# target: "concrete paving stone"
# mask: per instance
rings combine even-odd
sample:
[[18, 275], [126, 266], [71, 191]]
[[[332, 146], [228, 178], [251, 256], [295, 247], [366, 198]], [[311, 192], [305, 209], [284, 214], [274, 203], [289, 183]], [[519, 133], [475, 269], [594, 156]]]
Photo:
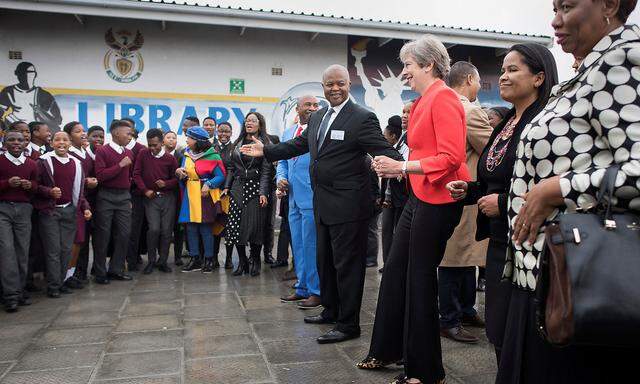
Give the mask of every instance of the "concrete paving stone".
[[443, 360], [444, 364], [451, 372], [455, 377], [460, 377], [496, 372], [496, 367], [495, 354], [492, 347], [488, 345], [471, 345], [464, 348], [459, 348], [443, 351]]
[[88, 383], [92, 370], [89, 366], [82, 368], [77, 368], [43, 371], [21, 372], [12, 372], [6, 375], [2, 380], [2, 384], [84, 384]]
[[67, 345], [76, 344], [104, 343], [113, 328], [110, 326], [98, 326], [96, 327], [75, 328], [61, 329], [50, 329], [43, 333], [36, 341], [36, 345], [41, 346]]
[[238, 335], [214, 336], [195, 337], [185, 340], [185, 358], [192, 359], [208, 357], [217, 357], [235, 355], [260, 354], [260, 349], [250, 334], [242, 334]]
[[3, 324], [0, 328], [0, 339], [2, 342], [6, 342], [15, 340], [20, 341], [25, 341], [34, 337], [44, 326], [44, 324], [25, 324], [5, 325]]
[[304, 311], [290, 305], [284, 305], [274, 308], [247, 310], [247, 314], [248, 318], [251, 323], [258, 322], [296, 321], [302, 322], [305, 316], [313, 316], [321, 312], [318, 310], [308, 310]]
[[33, 370], [41, 370], [78, 367], [88, 366], [96, 364], [104, 347], [103, 345], [86, 345], [82, 346], [71, 346], [43, 347], [33, 348], [26, 351], [11, 372]]
[[52, 309], [50, 308], [39, 308], [33, 305], [28, 307], [21, 307], [17, 313], [7, 313], [4, 311], [0, 311], [0, 323], [4, 326], [10, 324], [20, 324], [43, 323], [49, 323], [59, 315], [63, 308]]
[[28, 347], [31, 342], [30, 340], [26, 341], [12, 341], [4, 342], [0, 343], [0, 361], [6, 361], [17, 360], [23, 351]]
[[276, 341], [264, 342], [263, 346], [267, 360], [271, 364], [277, 364], [303, 362], [320, 361], [330, 361], [335, 359], [339, 352], [334, 344], [321, 345], [317, 344], [316, 340], [311, 338], [305, 338], [301, 339], [279, 340]]
[[279, 340], [303, 338], [310, 338], [314, 339], [332, 329], [334, 325], [313, 325], [304, 323], [301, 319], [298, 321], [283, 321], [260, 323], [253, 323], [253, 328], [258, 339], [264, 342]]
[[222, 319], [216, 319], [196, 321], [185, 321], [184, 327], [185, 331], [185, 338], [200, 338], [208, 336], [218, 336], [242, 334], [248, 334], [252, 331], [246, 319], [242, 318], [224, 318]]
[[157, 377], [135, 378], [125, 379], [102, 381], [104, 380], [95, 381], [95, 383], [112, 384], [180, 384], [180, 376], [171, 376], [169, 377]]
[[181, 294], [183, 286], [182, 281], [140, 281], [133, 287], [132, 291], [137, 293], [148, 292], [155, 292], [160, 291], [164, 292], [175, 291]]
[[493, 373], [481, 374], [457, 378], [461, 383], [468, 384], [495, 384], [496, 374], [494, 371]]
[[181, 311], [181, 303], [177, 302], [165, 302], [163, 303], [141, 303], [135, 304], [129, 303], [123, 312], [123, 316], [148, 316], [153, 315], [172, 314], [176, 314]]
[[179, 348], [183, 346], [183, 330], [164, 330], [162, 331], [152, 331], [144, 332], [122, 333], [114, 334], [111, 340], [107, 346], [107, 353], [124, 352], [136, 352], [166, 349]]
[[[185, 371], [185, 384], [242, 384], [267, 381], [272, 379], [264, 359], [260, 354], [255, 356], [238, 356], [192, 360], [186, 362]], [[301, 382], [290, 382], [293, 383], [303, 383]]]
[[233, 306], [241, 304], [234, 293], [198, 293], [196, 294], [185, 294], [185, 307], [208, 305], [212, 305], [225, 306], [229, 305]]
[[93, 311], [89, 312], [73, 312], [60, 314], [60, 316], [53, 322], [52, 327], [79, 327], [93, 325], [116, 325], [118, 318], [118, 312], [112, 311], [108, 311], [98, 312]]
[[126, 297], [118, 296], [119, 297], [94, 299], [89, 300], [85, 297], [75, 298], [70, 302], [65, 312], [69, 313], [74, 312], [103, 311], [119, 311], [123, 306]]
[[269, 295], [255, 295], [251, 296], [245, 296], [241, 297], [241, 300], [245, 309], [259, 309], [272, 308], [277, 307], [283, 305], [280, 300], [279, 296]]
[[129, 297], [129, 301], [131, 304], [146, 303], [164, 303], [179, 300], [183, 298], [182, 294], [177, 292], [174, 290], [151, 291], [137, 292], [134, 290]]
[[245, 313], [238, 303], [230, 303], [223, 305], [209, 305], [185, 307], [184, 312], [184, 320], [210, 319], [233, 317], [241, 317], [245, 315]]
[[140, 331], [161, 330], [182, 328], [182, 325], [178, 315], [169, 315], [141, 316], [130, 316], [121, 318], [114, 332], [127, 332]]
[[322, 361], [320, 362], [314, 362], [290, 364], [284, 364], [272, 366], [272, 370], [276, 376], [278, 382], [283, 383], [327, 384], [328, 383], [335, 383], [370, 384], [369, 380], [360, 375], [356, 368], [349, 366], [346, 362], [340, 361]]
[[9, 362], [5, 362], [7, 363], [0, 363], [0, 378], [10, 369], [13, 364], [14, 363]]
[[181, 352], [177, 350], [165, 350], [163, 351], [157, 351], [138, 353], [106, 354], [96, 376], [98, 380], [126, 378], [132, 377], [169, 374], [179, 374], [181, 365]]
[[184, 286], [184, 294], [195, 293], [212, 293], [231, 292], [234, 290], [234, 286], [226, 282], [219, 282], [211, 280], [205, 280], [201, 281], [185, 281]]
[[273, 295], [279, 297], [291, 293], [292, 289], [283, 284], [277, 283], [279, 284], [265, 286], [261, 285], [250, 285], [244, 286], [240, 285], [235, 287], [235, 291], [241, 296], [260, 295]]

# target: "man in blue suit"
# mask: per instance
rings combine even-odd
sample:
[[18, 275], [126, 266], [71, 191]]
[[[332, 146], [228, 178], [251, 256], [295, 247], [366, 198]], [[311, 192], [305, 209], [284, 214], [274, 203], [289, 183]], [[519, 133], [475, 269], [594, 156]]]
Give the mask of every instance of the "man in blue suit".
[[[281, 302], [298, 302], [299, 309], [312, 309], [321, 306], [320, 293], [320, 286], [316, 261], [316, 228], [313, 209], [313, 195], [309, 172], [310, 155], [309, 153], [286, 160], [279, 160], [277, 168], [277, 181], [279, 190], [289, 195], [289, 223], [295, 270], [298, 280], [295, 293], [281, 298]], [[298, 124], [284, 131], [282, 138], [283, 142], [298, 136], [305, 130], [311, 114], [319, 109], [318, 99], [314, 96], [309, 95], [299, 97], [296, 109], [298, 116]]]

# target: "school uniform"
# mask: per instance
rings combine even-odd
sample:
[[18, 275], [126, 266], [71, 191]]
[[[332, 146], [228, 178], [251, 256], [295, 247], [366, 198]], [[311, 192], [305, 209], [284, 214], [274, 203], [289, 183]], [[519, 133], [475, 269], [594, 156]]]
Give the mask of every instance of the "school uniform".
[[113, 231], [113, 238], [121, 241], [114, 241], [114, 251], [110, 261], [108, 272], [117, 278], [123, 273], [125, 259], [127, 252], [128, 242], [120, 239], [129, 239], [131, 230], [131, 167], [120, 167], [118, 163], [126, 157], [133, 159], [133, 153], [129, 150], [111, 142], [106, 145], [100, 147], [96, 150], [95, 167], [96, 177], [99, 183], [95, 209], [96, 219], [95, 226], [96, 254], [94, 258], [94, 269], [96, 277], [103, 278], [107, 276], [106, 258], [110, 239]]
[[[159, 256], [158, 265], [166, 265], [168, 257], [172, 231], [175, 220], [176, 197], [175, 193], [178, 183], [175, 173], [178, 166], [176, 158], [163, 149], [155, 156], [148, 149], [144, 149], [137, 155], [133, 176], [136, 187], [144, 197], [144, 211], [149, 226], [147, 234], [148, 262], [155, 263], [157, 252]], [[165, 187], [161, 188], [156, 185], [157, 180], [165, 181]], [[154, 197], [150, 199], [145, 196], [148, 191], [153, 191]]]
[[[95, 254], [95, 240], [92, 239], [93, 233], [94, 220], [85, 221], [82, 214], [77, 220], [77, 229], [75, 243], [81, 245], [75, 270], [73, 275], [78, 279], [83, 280], [87, 279], [90, 246], [93, 244], [94, 256]], [[95, 155], [89, 149], [70, 147], [69, 151], [69, 155], [74, 157], [81, 162], [85, 178], [90, 177], [95, 177], [94, 164]], [[87, 189], [85, 183], [85, 197], [90, 206], [95, 208], [97, 189]], [[79, 230], [84, 228], [84, 231]]]
[[[131, 217], [131, 229], [126, 260], [129, 270], [135, 270], [138, 264], [142, 261], [140, 257], [141, 252], [140, 239], [144, 237], [143, 230], [145, 223], [144, 197], [141, 191], [136, 186], [132, 181], [131, 190], [131, 200], [132, 204]], [[147, 147], [137, 142], [134, 138], [124, 147], [131, 151], [133, 156], [131, 159], [133, 164], [135, 164], [138, 154]]]
[[[28, 265], [28, 258], [30, 242], [32, 206], [31, 201], [33, 193], [37, 188], [37, 178], [38, 170], [35, 162], [23, 155], [16, 158], [8, 152], [4, 152], [0, 157], [0, 280], [4, 302], [7, 308], [25, 300], [24, 294]], [[8, 180], [15, 176], [30, 180], [32, 185], [30, 190], [10, 186]]]
[[[72, 247], [76, 237], [78, 212], [83, 212], [90, 209], [89, 205], [84, 196], [84, 173], [82, 167], [82, 163], [73, 156], [61, 157], [51, 151], [40, 157], [38, 168], [39, 173], [37, 195], [34, 201], [34, 208], [38, 210], [38, 224], [44, 248], [47, 284], [47, 292], [52, 293], [58, 292], [64, 283], [71, 258]], [[61, 195], [58, 199], [51, 198], [51, 190], [55, 187], [61, 188]], [[84, 234], [84, 228], [80, 231]]]

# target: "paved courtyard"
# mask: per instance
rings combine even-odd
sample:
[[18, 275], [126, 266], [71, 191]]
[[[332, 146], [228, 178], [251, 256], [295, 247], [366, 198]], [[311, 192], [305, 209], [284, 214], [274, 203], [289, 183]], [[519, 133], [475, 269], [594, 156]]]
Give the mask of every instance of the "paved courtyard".
[[[280, 281], [284, 269], [273, 270], [263, 266], [262, 274], [256, 278], [231, 276], [231, 271], [222, 269], [210, 274], [173, 272], [169, 274], [136, 275], [132, 282], [113, 282], [107, 286], [92, 285], [59, 299], [49, 299], [40, 294], [33, 297], [33, 305], [15, 314], [0, 313], [0, 384], [53, 383], [155, 384], [200, 383], [216, 384], [251, 383], [386, 383], [402, 371], [397, 368], [376, 372], [363, 372], [353, 365], [367, 354], [380, 278], [377, 269], [368, 269], [361, 318], [362, 338], [334, 345], [318, 345], [314, 340], [329, 327], [303, 324], [302, 317], [319, 311], [301, 311], [293, 305], [280, 303], [279, 296], [289, 291], [288, 282]], [[482, 336], [481, 344], [469, 346], [442, 339], [445, 366], [449, 383], [492, 383], [495, 375], [494, 354], [481, 329], [472, 329], [474, 333]]]

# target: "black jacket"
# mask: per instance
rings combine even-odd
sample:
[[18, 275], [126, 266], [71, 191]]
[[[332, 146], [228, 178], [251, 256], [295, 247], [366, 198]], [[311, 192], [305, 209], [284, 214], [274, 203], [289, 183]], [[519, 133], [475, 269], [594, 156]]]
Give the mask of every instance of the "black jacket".
[[[327, 109], [326, 107], [313, 114], [310, 119], [307, 129], [299, 136], [291, 140], [278, 144], [266, 145], [264, 149], [265, 158], [269, 161], [287, 159], [310, 152], [310, 176], [314, 197], [314, 211], [317, 222], [330, 225], [369, 219], [373, 214], [374, 207], [371, 203], [371, 178], [365, 159], [367, 152], [373, 156], [384, 155], [397, 160], [402, 160], [402, 156], [383, 137], [378, 120], [375, 114], [349, 100], [337, 115], [325, 137], [324, 145], [318, 151], [318, 129]], [[332, 139], [332, 131], [345, 133], [343, 139]], [[337, 133], [336, 137], [343, 134]]]
[[225, 181], [225, 189], [229, 189], [233, 192], [240, 192], [242, 186], [246, 180], [250, 179], [259, 181], [259, 191], [260, 195], [269, 196], [270, 191], [273, 165], [263, 158], [252, 158], [242, 155], [238, 149], [242, 144], [242, 142], [230, 150], [230, 156], [228, 161], [225, 165], [227, 173]]

